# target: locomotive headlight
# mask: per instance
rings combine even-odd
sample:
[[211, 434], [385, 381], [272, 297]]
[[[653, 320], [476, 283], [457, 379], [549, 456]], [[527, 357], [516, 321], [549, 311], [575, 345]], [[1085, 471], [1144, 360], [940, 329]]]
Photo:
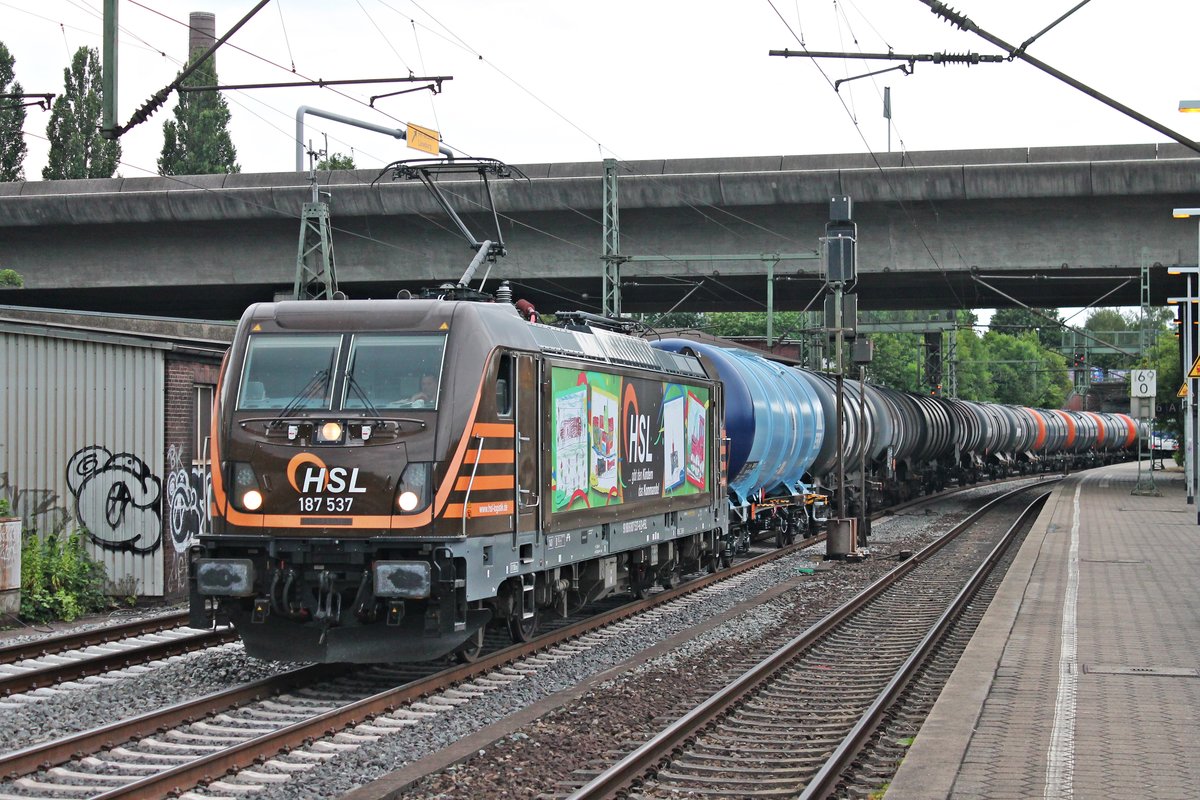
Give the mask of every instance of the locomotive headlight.
[[338, 422], [334, 421], [329, 421], [322, 424], [317, 430], [316, 441], [324, 443], [336, 443], [341, 441], [344, 430], [342, 425]]
[[262, 507], [264, 499], [253, 466], [246, 462], [232, 462], [231, 467], [232, 502], [237, 509], [250, 512], [256, 511]]
[[430, 501], [429, 492], [430, 488], [431, 462], [411, 462], [405, 467], [397, 486], [395, 498], [396, 506], [402, 514], [412, 513], [422, 510], [427, 507]]

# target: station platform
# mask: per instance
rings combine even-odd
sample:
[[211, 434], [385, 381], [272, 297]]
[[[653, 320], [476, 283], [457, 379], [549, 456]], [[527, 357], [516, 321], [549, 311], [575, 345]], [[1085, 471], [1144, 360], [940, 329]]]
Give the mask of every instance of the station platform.
[[884, 797], [888, 800], [1039, 798], [1200, 798], [1200, 532], [1195, 505], [1186, 504], [1183, 470], [1175, 468], [1153, 474], [1161, 497], [1131, 495], [1138, 479], [1136, 462], [1071, 474], [1055, 490], [1026, 539], [1000, 589]]

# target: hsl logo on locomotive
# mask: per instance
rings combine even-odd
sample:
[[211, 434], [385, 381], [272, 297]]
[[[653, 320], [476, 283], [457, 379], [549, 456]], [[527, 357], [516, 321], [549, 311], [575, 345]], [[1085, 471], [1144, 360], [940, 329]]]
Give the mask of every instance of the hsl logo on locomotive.
[[[354, 493], [366, 493], [366, 488], [358, 485], [359, 468], [329, 467], [316, 455], [309, 453], [300, 453], [292, 458], [287, 467], [287, 477], [290, 484], [297, 493], [304, 494], [311, 492], [325, 492], [337, 494], [345, 492]], [[301, 466], [305, 468], [301, 478], [299, 473]]]

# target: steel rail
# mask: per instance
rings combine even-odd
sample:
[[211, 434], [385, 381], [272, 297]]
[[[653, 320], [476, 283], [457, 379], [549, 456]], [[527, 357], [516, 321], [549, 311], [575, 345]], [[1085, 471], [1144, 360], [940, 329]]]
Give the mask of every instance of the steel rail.
[[1044, 485], [1061, 481], [1061, 476], [1049, 480], [1012, 490], [986, 503], [936, 541], [931, 543], [905, 562], [878, 579], [861, 592], [695, 708], [688, 712], [617, 763], [568, 796], [568, 800], [592, 800], [614, 796], [620, 791], [629, 789], [635, 782], [685, 744], [710, 723], [723, 716], [733, 707], [791, 661], [797, 658], [850, 617], [930, 558], [959, 535], [970, 528], [997, 505], [1016, 495]]
[[24, 692], [109, 671], [227, 643], [236, 640], [238, 633], [231, 627], [197, 633], [187, 637], [135, 646], [128, 649], [103, 655], [82, 657], [78, 660], [53, 666], [0, 677], [0, 696]]
[[877, 728], [885, 713], [909, 684], [934, 648], [974, 598], [1029, 517], [1036, 516], [1052, 492], [1046, 492], [1035, 499], [1024, 509], [948, 607], [934, 624], [859, 720], [800, 794], [800, 800], [831, 796], [843, 772], [863, 748]]
[[113, 747], [132, 739], [157, 733], [165, 727], [188, 723], [216, 713], [271, 696], [346, 670], [346, 665], [311, 665], [230, 689], [208, 695], [87, 731], [32, 746], [0, 756], [0, 775], [11, 779], [67, 762], [81, 755]]
[[238, 633], [231, 627], [224, 627], [219, 630], [207, 631], [182, 638], [133, 646], [129, 649], [100, 656], [86, 656], [73, 661], [42, 669], [33, 669], [28, 672], [0, 676], [0, 697], [29, 691], [67, 681], [105, 673], [162, 658], [181, 655], [194, 650], [201, 650], [236, 640]]
[[80, 632], [73, 632], [50, 636], [35, 640], [0, 647], [0, 664], [7, 664], [17, 661], [55, 654], [68, 650], [78, 649], [136, 636], [159, 632], [187, 625], [189, 614], [183, 610], [150, 619], [126, 622]]

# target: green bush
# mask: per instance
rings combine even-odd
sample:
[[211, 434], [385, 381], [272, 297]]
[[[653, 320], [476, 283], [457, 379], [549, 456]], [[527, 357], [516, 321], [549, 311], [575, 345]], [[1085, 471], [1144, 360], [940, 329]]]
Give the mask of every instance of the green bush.
[[33, 533], [25, 534], [22, 547], [20, 617], [26, 621], [41, 622], [56, 620], [71, 621], [84, 614], [105, 609], [111, 604], [104, 593], [105, 575], [103, 566], [90, 558], [85, 549], [79, 533], [75, 532], [63, 538], [63, 534], [51, 534], [42, 541]]

